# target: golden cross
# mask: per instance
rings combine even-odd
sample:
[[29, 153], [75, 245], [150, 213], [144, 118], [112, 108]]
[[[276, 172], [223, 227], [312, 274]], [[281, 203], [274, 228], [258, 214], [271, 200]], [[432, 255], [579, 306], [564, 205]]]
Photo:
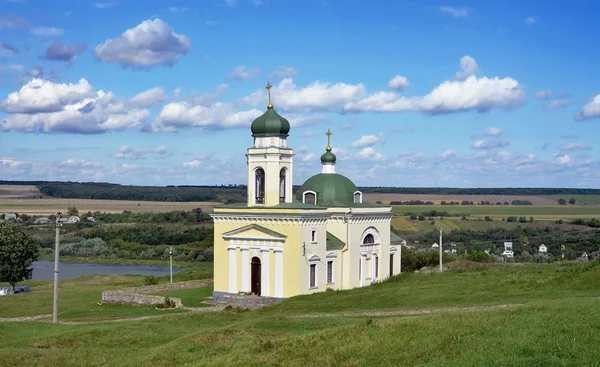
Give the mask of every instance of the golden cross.
[[268, 90], [268, 107], [273, 107], [271, 101], [271, 96], [270, 91], [272, 87], [272, 86], [269, 81], [265, 88]]
[[331, 149], [330, 144], [330, 138], [333, 133], [331, 132], [329, 128], [328, 127], [328, 131], [324, 134], [327, 135], [328, 139], [328, 144], [327, 148], [330, 149]]

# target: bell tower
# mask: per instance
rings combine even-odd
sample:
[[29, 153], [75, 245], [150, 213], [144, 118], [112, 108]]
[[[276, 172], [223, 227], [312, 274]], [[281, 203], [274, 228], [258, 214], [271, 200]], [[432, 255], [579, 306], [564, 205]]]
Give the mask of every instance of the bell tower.
[[275, 206], [281, 203], [292, 203], [293, 150], [287, 147], [286, 141], [290, 128], [289, 121], [278, 114], [271, 103], [271, 90], [272, 86], [269, 82], [266, 87], [268, 94], [268, 100], [267, 111], [252, 122], [251, 129], [255, 144], [247, 150], [248, 188], [248, 206]]

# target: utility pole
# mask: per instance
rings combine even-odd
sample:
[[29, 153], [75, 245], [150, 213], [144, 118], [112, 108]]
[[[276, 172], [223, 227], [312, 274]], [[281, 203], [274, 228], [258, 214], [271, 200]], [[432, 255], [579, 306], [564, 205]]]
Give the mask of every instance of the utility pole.
[[58, 212], [56, 214], [56, 228], [55, 247], [54, 282], [53, 320], [53, 324], [58, 322], [58, 292], [59, 270], [59, 256], [60, 234], [60, 228], [62, 225], [60, 221], [60, 217], [62, 213]]
[[443, 231], [441, 227], [439, 229], [439, 258], [440, 274], [443, 270], [442, 261], [442, 233]]
[[172, 264], [172, 246], [170, 246], [169, 254], [170, 256], [170, 283], [173, 283], [173, 279]]

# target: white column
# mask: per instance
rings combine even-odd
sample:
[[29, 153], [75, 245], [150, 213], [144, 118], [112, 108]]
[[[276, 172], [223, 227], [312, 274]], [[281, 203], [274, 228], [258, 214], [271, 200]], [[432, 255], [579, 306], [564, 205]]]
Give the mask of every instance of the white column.
[[236, 248], [228, 248], [229, 252], [229, 293], [237, 293], [236, 284], [237, 286], [237, 275], [236, 252]]
[[241, 249], [242, 259], [241, 269], [242, 275], [242, 279], [241, 290], [244, 292], [250, 292], [250, 285], [249, 262], [249, 250], [247, 249]]
[[361, 276], [360, 286], [362, 287], [366, 285], [366, 254], [361, 254], [361, 272], [360, 276]]
[[284, 296], [282, 294], [283, 278], [283, 274], [282, 269], [283, 264], [282, 257], [282, 250], [275, 250], [275, 284], [274, 297], [280, 298]]
[[375, 282], [376, 280], [376, 274], [377, 260], [376, 262], [377, 255], [373, 254], [371, 258], [371, 271], [372, 275], [371, 278], [371, 282]]
[[261, 263], [261, 296], [271, 296], [269, 287], [270, 279], [270, 273], [269, 258], [270, 250], [261, 250], [261, 258], [262, 256]]

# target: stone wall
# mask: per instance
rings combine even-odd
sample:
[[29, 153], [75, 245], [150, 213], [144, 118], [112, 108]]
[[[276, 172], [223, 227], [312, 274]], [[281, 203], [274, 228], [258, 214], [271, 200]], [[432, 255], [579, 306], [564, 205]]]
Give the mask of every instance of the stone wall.
[[[113, 304], [144, 305], [149, 305], [164, 304], [166, 298], [162, 296], [151, 295], [173, 290], [199, 288], [209, 286], [213, 284], [212, 278], [211, 279], [199, 280], [163, 284], [128, 288], [106, 291], [102, 292], [102, 303]], [[180, 298], [169, 298], [174, 303], [176, 308], [183, 307]]]

